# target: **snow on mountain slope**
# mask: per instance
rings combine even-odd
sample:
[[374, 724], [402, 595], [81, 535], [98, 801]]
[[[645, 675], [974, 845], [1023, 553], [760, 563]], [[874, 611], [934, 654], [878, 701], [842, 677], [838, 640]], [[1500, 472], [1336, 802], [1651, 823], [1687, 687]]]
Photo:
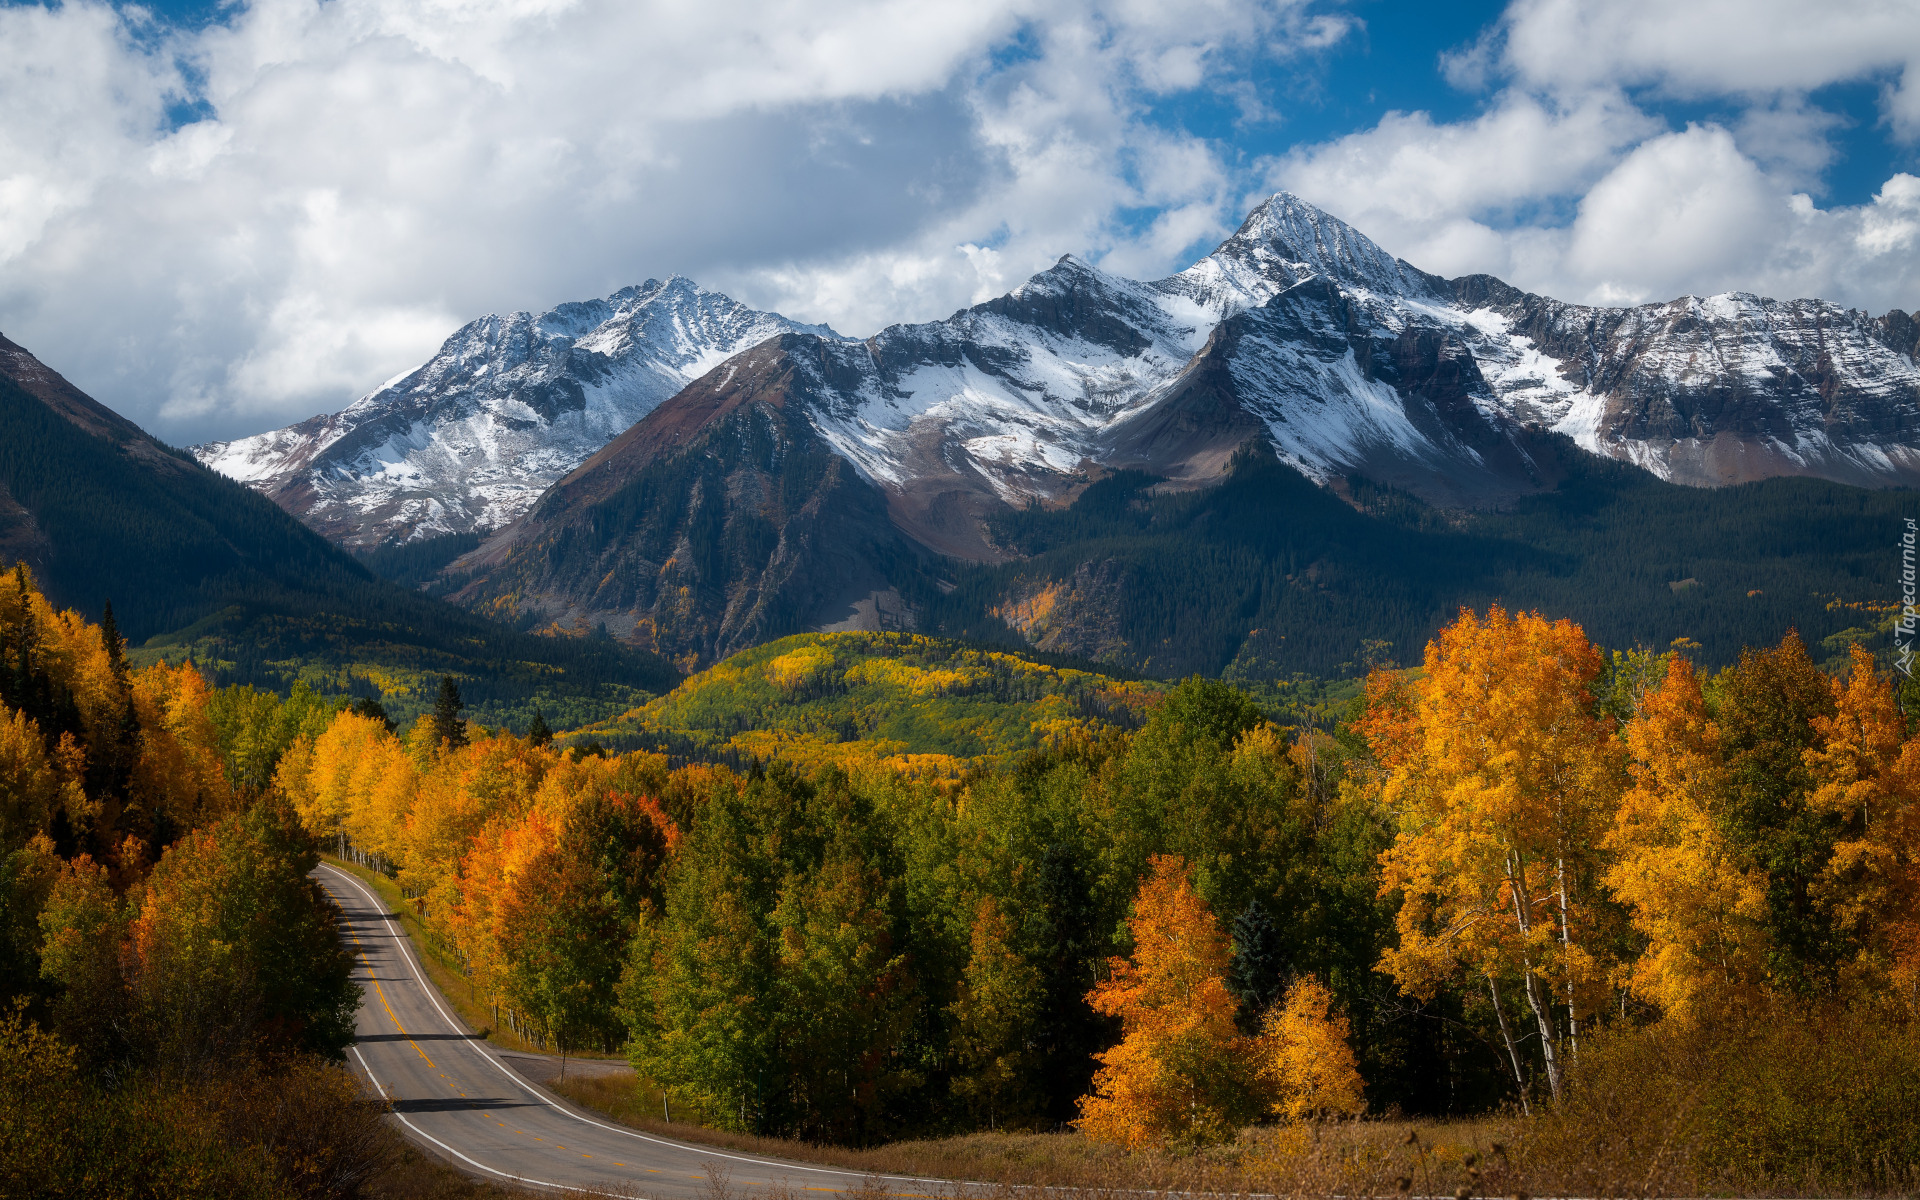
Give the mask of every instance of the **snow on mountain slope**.
[[[1358, 472], [1445, 505], [1484, 506], [1551, 485], [1556, 474], [1540, 457], [1545, 431], [1679, 482], [1712, 485], [1790, 473], [1875, 485], [1920, 483], [1920, 325], [1900, 311], [1878, 318], [1815, 300], [1778, 301], [1738, 294], [1613, 310], [1565, 304], [1483, 276], [1444, 280], [1397, 259], [1347, 224], [1285, 192], [1260, 204], [1216, 251], [1171, 278], [1136, 283], [1066, 257], [1008, 294], [936, 322], [893, 326], [859, 342], [750, 310], [680, 278], [543, 314], [484, 319], [459, 332], [431, 362], [334, 416], [197, 451], [205, 462], [268, 493], [331, 537], [353, 544], [502, 526], [601, 447], [695, 378], [714, 413], [728, 413], [729, 355], [789, 332], [754, 379], [791, 372], [779, 389], [822, 442], [886, 494], [893, 521], [921, 546], [969, 558], [998, 558], [983, 518], [1006, 507], [1071, 498], [1098, 467], [1140, 467], [1192, 488], [1217, 480], [1238, 448], [1253, 439], [1320, 483]], [[700, 419], [692, 409], [674, 415], [675, 429]]]
[[[1488, 334], [1484, 357], [1497, 362], [1495, 348], [1518, 348], [1520, 361], [1506, 360], [1493, 388], [1511, 418], [1554, 428], [1591, 452], [1632, 462], [1675, 482], [1710, 487], [1780, 475], [1811, 475], [1864, 486], [1920, 483], [1920, 368], [1916, 368], [1912, 318], [1900, 310], [1877, 318], [1821, 300], [1776, 300], [1738, 292], [1616, 310], [1574, 306], [1475, 280], [1460, 280], [1460, 288], [1469, 323]], [[1560, 378], [1551, 380], [1547, 364], [1558, 364]]]
[[271, 496], [326, 536], [350, 546], [496, 528], [519, 516], [549, 486], [672, 394], [743, 348], [784, 332], [804, 331], [835, 340], [832, 330], [757, 311], [678, 276], [545, 312], [486, 316], [457, 331], [426, 364], [391, 381], [341, 412], [251, 437], [193, 447], [200, 461]]
[[836, 626], [882, 606], [912, 624], [898, 598], [941, 584], [933, 553], [989, 562], [1008, 558], [991, 518], [1028, 504], [1066, 502], [1105, 469], [1141, 468], [1178, 489], [1211, 486], [1251, 444], [1325, 485], [1362, 475], [1445, 506], [1492, 507], [1553, 486], [1564, 474], [1565, 441], [1694, 484], [1799, 472], [1864, 483], [1920, 483], [1920, 324], [1900, 311], [1876, 319], [1817, 301], [1780, 302], [1735, 295], [1613, 310], [1567, 305], [1482, 276], [1442, 280], [1395, 258], [1348, 225], [1285, 193], [1262, 203], [1214, 253], [1169, 279], [1135, 283], [1066, 257], [1006, 295], [934, 322], [892, 326], [860, 342], [795, 332], [762, 342], [690, 383], [556, 485], [527, 513], [450, 569], [466, 579], [456, 601], [565, 628], [596, 628], [692, 662], [705, 662], [783, 630]]

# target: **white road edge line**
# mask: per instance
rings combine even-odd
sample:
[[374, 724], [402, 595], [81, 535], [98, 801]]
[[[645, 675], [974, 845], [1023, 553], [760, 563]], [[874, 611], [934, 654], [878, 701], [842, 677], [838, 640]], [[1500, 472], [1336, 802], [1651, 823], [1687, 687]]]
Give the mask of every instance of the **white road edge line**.
[[[515, 1183], [574, 1192], [586, 1192], [585, 1188], [532, 1179], [527, 1177], [508, 1174], [479, 1162], [427, 1133], [401, 1113], [395, 1110], [392, 1115], [420, 1137], [475, 1168]], [[385, 1095], [385, 1090], [379, 1082], [357, 1046], [350, 1047], [377, 1091]]]
[[[582, 1123], [652, 1144], [714, 1158], [786, 1171], [801, 1171], [847, 1179], [871, 1178], [893, 1182], [948, 1185], [957, 1181], [927, 1177], [883, 1175], [814, 1167], [729, 1154], [697, 1145], [656, 1138], [633, 1130], [609, 1125], [581, 1116], [556, 1103], [467, 1036], [460, 1036], [459, 1040], [519, 1087], [555, 1111]], [[437, 990], [424, 976], [414, 955], [410, 940], [381, 902], [355, 876], [323, 862], [321, 866], [344, 879], [369, 900], [391, 928], [403, 955], [427, 997], [454, 1034], [462, 1034], [460, 1023], [447, 1013], [438, 1000]], [[964, 1181], [966, 1187], [990, 1187], [983, 1183]]]

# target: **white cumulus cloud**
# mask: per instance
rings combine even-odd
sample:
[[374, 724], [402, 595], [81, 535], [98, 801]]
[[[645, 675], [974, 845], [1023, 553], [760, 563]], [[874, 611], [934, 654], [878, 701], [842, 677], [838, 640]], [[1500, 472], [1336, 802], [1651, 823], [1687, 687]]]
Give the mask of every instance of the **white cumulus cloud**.
[[[1920, 139], [1920, 6], [1909, 0], [1515, 0], [1475, 44], [1443, 54], [1440, 66], [1454, 86], [1485, 95], [1483, 111], [1467, 119], [1438, 123], [1425, 113], [1394, 113], [1370, 128], [1318, 145], [1300, 146], [1270, 162], [1263, 182], [1290, 188], [1336, 212], [1419, 266], [1445, 274], [1491, 272], [1532, 290], [1576, 301], [1625, 304], [1726, 290], [1824, 297], [1874, 310], [1920, 307], [1920, 257], [1913, 242], [1916, 179], [1895, 172], [1865, 204], [1821, 205], [1820, 179], [1836, 158], [1832, 139], [1847, 119], [1816, 104], [1811, 94], [1836, 83], [1877, 85], [1884, 135], [1904, 144]], [[1663, 104], [1705, 101], [1737, 116], [1718, 122], [1675, 123], [1661, 116]]]
[[753, 302], [862, 333], [893, 319], [932, 317], [1011, 285], [1067, 250], [1152, 267], [1234, 220], [1239, 191], [1211, 143], [1148, 119], [1157, 98], [1241, 86], [1249, 59], [1325, 47], [1350, 27], [1301, 0], [856, 0], [826, 5], [804, 0], [244, 0], [211, 28], [172, 30], [135, 8], [75, 0], [0, 13], [0, 327], [108, 402], [175, 442], [250, 432], [336, 407], [427, 355], [451, 329], [482, 312], [549, 305], [680, 271]]

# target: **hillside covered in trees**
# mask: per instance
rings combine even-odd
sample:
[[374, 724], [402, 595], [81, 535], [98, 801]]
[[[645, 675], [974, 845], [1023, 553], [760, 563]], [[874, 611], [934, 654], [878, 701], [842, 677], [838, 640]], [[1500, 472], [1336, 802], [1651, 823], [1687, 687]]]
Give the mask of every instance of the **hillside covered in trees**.
[[577, 730], [563, 740], [572, 744], [648, 750], [740, 766], [776, 758], [803, 765], [881, 763], [916, 774], [950, 775], [1104, 727], [1135, 728], [1166, 689], [1157, 682], [1118, 679], [1083, 669], [907, 633], [799, 634], [741, 652], [619, 718]]
[[1198, 674], [1248, 681], [1357, 677], [1384, 661], [1417, 664], [1422, 646], [1464, 606], [1483, 610], [1491, 602], [1567, 615], [1606, 646], [1665, 646], [1682, 637], [1698, 644], [1702, 664], [1728, 666], [1742, 650], [1799, 628], [1817, 659], [1843, 667], [1852, 641], [1886, 648], [1899, 534], [1920, 508], [1910, 490], [1868, 490], [1808, 479], [1781, 479], [1714, 489], [1681, 487], [1565, 447], [1558, 487], [1497, 510], [1446, 510], [1355, 477], [1321, 488], [1265, 453], [1242, 450], [1225, 482], [1205, 490], [1163, 494], [1152, 475], [1121, 471], [1089, 486], [1069, 507], [1009, 513], [992, 521], [992, 536], [1012, 557], [999, 565], [953, 567], [946, 589], [929, 584], [913, 594], [922, 632], [1062, 653], [1162, 679]]
[[460, 677], [477, 711], [525, 725], [535, 705], [577, 723], [619, 713], [644, 695], [671, 687], [678, 674], [662, 660], [604, 640], [537, 638], [508, 630], [378, 578], [266, 499], [169, 448], [84, 394], [11, 342], [0, 341], [0, 565], [26, 562], [54, 604], [98, 616], [109, 600], [139, 663], [192, 658], [219, 683], [251, 683], [286, 692], [294, 684], [382, 699], [407, 716], [428, 703], [441, 674]]
[[[725, 1129], [855, 1145], [980, 1129], [1065, 1129], [1130, 1148], [1295, 1145], [1246, 1135], [1357, 1115], [1527, 1112], [1511, 1168], [1537, 1180], [1607, 1141], [1616, 1166], [1706, 1189], [1898, 1186], [1920, 1161], [1920, 1121], [1904, 1098], [1920, 1085], [1920, 745], [1894, 684], [1857, 648], [1841, 677], [1822, 672], [1795, 635], [1709, 672], [1678, 652], [1602, 652], [1574, 624], [1500, 610], [1463, 615], [1428, 646], [1420, 671], [1378, 670], [1332, 726], [1277, 723], [1254, 697], [1214, 680], [1148, 689], [909, 637], [804, 638], [764, 649], [655, 703], [685, 730], [732, 713], [842, 751], [753, 757], [740, 766], [574, 746], [461, 720], [457, 694], [408, 729], [365, 702], [210, 685], [191, 667], [129, 665], [116, 632], [50, 608], [21, 570], [0, 593], [0, 767], [9, 1067], [8, 1130], [44, 1130], [82, 1110], [109, 1135], [143, 1121], [152, 1155], [26, 1159], [17, 1139], [0, 1148], [15, 1180], [195, 1169], [252, 1195], [284, 1185], [296, 1134], [262, 1119], [244, 1098], [299, 1087], [327, 1114], [370, 1113], [323, 1063], [350, 1035], [353, 997], [327, 908], [304, 876], [322, 846], [392, 875], [439, 956], [521, 1037], [556, 1048], [624, 1051], [682, 1114]], [[887, 733], [913, 697], [951, 700], [990, 752], [928, 772]], [[878, 700], [868, 725], [838, 730], [833, 703]], [[1062, 703], [1105, 694], [1115, 709], [1052, 715]]]
[[[348, 712], [280, 758], [275, 783], [314, 834], [394, 873], [442, 953], [522, 1035], [563, 1047], [626, 1048], [640, 1073], [704, 1121], [743, 1131], [857, 1144], [980, 1128], [1072, 1128], [1133, 1147], [1232, 1141], [1246, 1125], [1357, 1113], [1573, 1112], [1637, 1080], [1649, 1114], [1632, 1138], [1684, 1138], [1693, 1179], [1890, 1179], [1920, 1160], [1920, 1121], [1884, 1116], [1920, 1077], [1915, 981], [1920, 923], [1920, 746], [1888, 680], [1860, 650], [1841, 679], [1822, 672], [1795, 636], [1708, 673], [1678, 653], [1602, 653], [1575, 625], [1498, 611], [1462, 617], [1429, 647], [1420, 673], [1378, 671], [1334, 731], [1275, 725], [1252, 698], [1222, 683], [1190, 678], [1144, 709], [1136, 728], [1086, 722], [1000, 762], [925, 778], [884, 757], [681, 767], [645, 751], [611, 757], [475, 729], [451, 737], [424, 721], [407, 737]], [[824, 673], [834, 643], [801, 639], [678, 697], [695, 713], [702, 686], [730, 686], [790, 714], [771, 687]]]

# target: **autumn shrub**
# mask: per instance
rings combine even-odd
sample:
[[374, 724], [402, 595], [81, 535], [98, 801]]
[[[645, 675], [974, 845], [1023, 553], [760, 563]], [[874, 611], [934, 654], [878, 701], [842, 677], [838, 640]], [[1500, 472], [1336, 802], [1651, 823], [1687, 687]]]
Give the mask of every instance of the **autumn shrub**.
[[18, 1008], [0, 1020], [0, 1195], [53, 1198], [110, 1198], [141, 1196], [229, 1200], [241, 1196], [292, 1200], [300, 1194], [283, 1183], [271, 1158], [230, 1142], [197, 1104], [149, 1079], [130, 1080], [110, 1091], [82, 1072], [75, 1049], [32, 1024]]
[[1532, 1189], [1591, 1195], [1693, 1191], [1909, 1192], [1920, 1179], [1920, 1027], [1898, 1017], [1836, 1002], [1802, 1009], [1779, 1006], [1748, 1021], [1685, 1026], [1667, 1021], [1648, 1028], [1606, 1032], [1587, 1041], [1565, 1101], [1525, 1125], [1519, 1151]]
[[215, 1078], [198, 1091], [198, 1103], [229, 1144], [243, 1146], [272, 1162], [285, 1190], [305, 1200], [359, 1196], [371, 1181], [391, 1169], [400, 1157], [397, 1133], [387, 1122], [388, 1103], [367, 1093], [349, 1070], [312, 1055], [295, 1054], [244, 1066]]

